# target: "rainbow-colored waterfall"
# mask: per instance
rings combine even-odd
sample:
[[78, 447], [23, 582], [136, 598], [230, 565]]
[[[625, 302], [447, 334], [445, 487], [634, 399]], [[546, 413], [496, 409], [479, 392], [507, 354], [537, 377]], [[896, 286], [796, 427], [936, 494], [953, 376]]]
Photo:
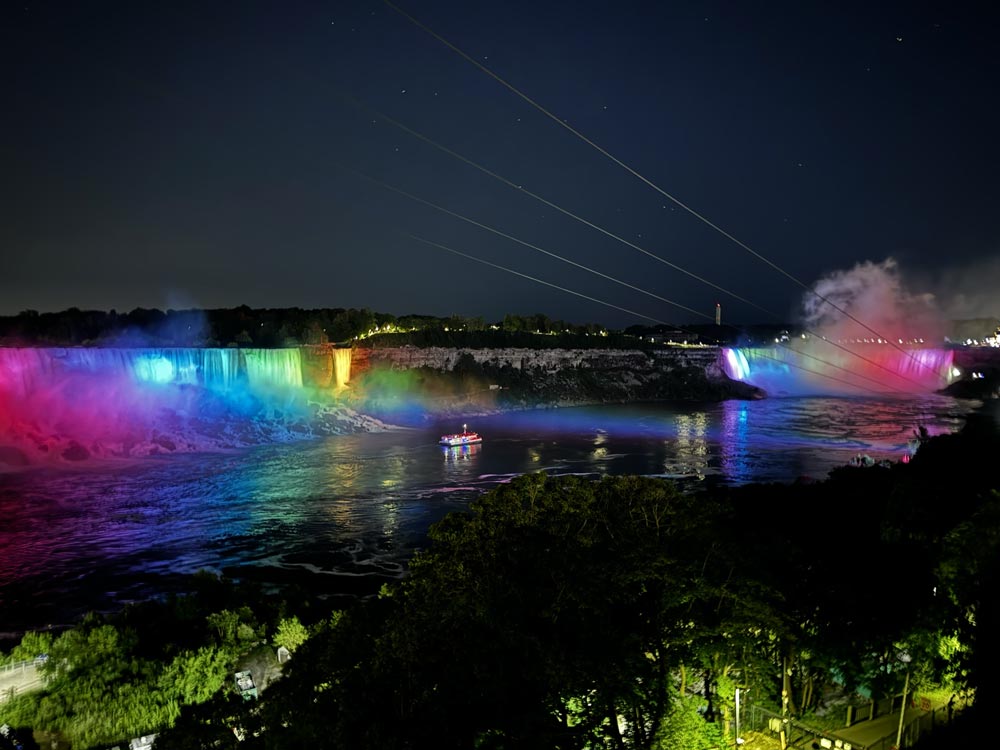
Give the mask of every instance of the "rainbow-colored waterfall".
[[757, 386], [771, 395], [844, 395], [928, 393], [943, 388], [956, 377], [952, 351], [932, 348], [912, 349], [898, 349], [889, 345], [875, 345], [840, 348], [821, 340], [817, 343], [759, 348], [725, 348], [722, 352], [722, 367], [730, 378]]
[[223, 392], [238, 388], [254, 391], [269, 391], [275, 389], [302, 388], [303, 382], [299, 349], [167, 348], [0, 348], [0, 393], [6, 392], [21, 398], [30, 398], [36, 391], [56, 386], [73, 377], [103, 377], [131, 382], [137, 385], [192, 385]]
[[191, 450], [252, 443], [284, 431], [290, 439], [304, 433], [303, 421], [310, 413], [309, 399], [305, 398], [301, 350], [297, 349], [173, 348], [0, 348], [0, 470], [5, 463], [33, 462], [46, 456], [145, 455], [158, 450]]

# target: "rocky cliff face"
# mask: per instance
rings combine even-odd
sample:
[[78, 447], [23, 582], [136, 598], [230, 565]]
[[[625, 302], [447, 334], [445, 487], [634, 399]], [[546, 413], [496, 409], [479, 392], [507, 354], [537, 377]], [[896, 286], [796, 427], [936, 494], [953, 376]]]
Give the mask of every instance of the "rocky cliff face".
[[630, 370], [636, 372], [658, 371], [692, 367], [704, 370], [706, 376], [715, 379], [724, 378], [720, 361], [720, 350], [714, 347], [692, 348], [667, 348], [656, 350], [542, 349], [462, 349], [438, 347], [406, 347], [378, 349], [355, 349], [352, 358], [352, 373], [360, 374], [372, 367], [389, 367], [393, 369], [410, 369], [424, 367], [446, 372], [455, 370], [462, 362], [474, 361], [477, 365], [498, 368], [508, 367], [525, 372], [554, 373], [568, 369], [580, 369], [596, 371]]
[[610, 402], [657, 400], [711, 400], [759, 398], [763, 395], [758, 389], [729, 379], [721, 368], [719, 348], [666, 348], [658, 350], [536, 349], [471, 349], [402, 347], [385, 349], [355, 349], [352, 358], [352, 378], [358, 397], [366, 401], [361, 408], [388, 417], [389, 404], [396, 396], [378, 387], [388, 372], [405, 377], [411, 399], [417, 389], [434, 396], [423, 401], [423, 410], [432, 415], [464, 413]]

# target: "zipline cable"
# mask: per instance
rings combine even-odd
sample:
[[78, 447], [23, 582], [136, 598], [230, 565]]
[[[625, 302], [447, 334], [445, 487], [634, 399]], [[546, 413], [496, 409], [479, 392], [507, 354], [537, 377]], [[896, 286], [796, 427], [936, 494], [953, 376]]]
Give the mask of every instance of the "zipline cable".
[[[427, 200], [352, 168], [342, 165], [340, 166], [347, 171], [382, 188], [398, 194], [492, 233], [595, 275], [689, 312], [708, 320], [714, 320], [711, 316], [654, 293], [646, 290], [550, 251], [495, 228]], [[923, 385], [853, 351], [836, 342], [822, 339], [827, 343], [884, 370], [893, 376], [912, 383], [922, 389]], [[803, 356], [813, 359], [850, 374], [850, 376], [878, 382], [873, 379], [812, 355], [802, 352]], [[889, 387], [902, 393], [902, 389]]]
[[[412, 234], [405, 234], [405, 236], [425, 244], [441, 249], [459, 256], [556, 289], [572, 295], [580, 297], [632, 315], [666, 325], [674, 325], [650, 316], [627, 309], [602, 300], [512, 269], [460, 251], [443, 244]], [[812, 369], [761, 352], [759, 355], [784, 365], [846, 385], [851, 388], [865, 390], [875, 394], [881, 394], [882, 392]], [[808, 354], [802, 353], [807, 357], [830, 365], [839, 369], [845, 369]], [[853, 377], [869, 378], [846, 371]], [[678, 330], [689, 333], [695, 333], [679, 327]]]
[[[342, 95], [353, 104], [381, 118], [407, 133], [520, 192], [609, 237], [641, 252], [707, 285], [780, 320], [781, 316], [777, 313], [742, 297], [737, 294], [661, 257], [614, 233], [528, 190], [521, 185], [479, 164], [473, 160], [453, 150], [414, 130], [352, 96], [346, 94]], [[805, 328], [803, 330], [816, 338], [893, 376], [898, 377], [922, 388], [923, 384], [913, 380], [837, 342], [829, 340], [816, 331]], [[845, 372], [851, 372], [848, 368], [819, 360]], [[446, 212], [448, 210], [428, 203], [438, 209]], [[866, 376], [852, 372], [854, 376], [865, 378]], [[406, 193], [402, 193], [417, 200], [422, 200]], [[380, 183], [382, 186], [393, 189], [384, 183]], [[802, 356], [813, 357], [803, 352]], [[462, 216], [465, 221], [472, 221]], [[571, 260], [565, 262], [576, 264]]]
[[795, 276], [764, 256], [693, 208], [660, 187], [633, 168], [613, 155], [576, 129], [458, 47], [389, 0], [382, 0], [387, 6], [489, 76], [534, 108], [657, 192], [750, 254], [851, 320], [885, 341], [922, 367], [933, 370], [906, 350], [821, 294]]
[[363, 173], [347, 167], [343, 167], [354, 174], [383, 188], [404, 196], [415, 201], [492, 233], [595, 275], [689, 312], [709, 320], [714, 320], [711, 316], [655, 293], [651, 292], [550, 251], [480, 222], [453, 211]]

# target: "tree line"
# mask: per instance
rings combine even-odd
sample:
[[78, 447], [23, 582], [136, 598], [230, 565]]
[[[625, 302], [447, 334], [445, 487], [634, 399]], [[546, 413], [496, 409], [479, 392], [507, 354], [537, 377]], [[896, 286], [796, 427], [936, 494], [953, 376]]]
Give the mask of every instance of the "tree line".
[[[452, 342], [499, 342], [504, 336], [521, 338], [527, 345], [551, 347], [566, 341], [542, 341], [537, 334], [552, 334], [584, 340], [607, 332], [596, 324], [576, 325], [539, 314], [531, 316], [508, 315], [496, 323], [487, 323], [481, 317], [409, 315], [399, 316], [362, 309], [313, 309], [291, 308], [257, 309], [242, 306], [229, 309], [206, 309], [166, 310], [138, 308], [128, 312], [69, 309], [58, 312], [23, 311], [14, 316], [0, 316], [0, 345], [15, 346], [156, 346], [219, 347], [238, 346], [268, 348], [335, 343], [342, 345], [365, 339], [372, 343], [390, 334], [397, 340], [416, 345], [448, 345]], [[594, 345], [598, 339], [591, 338], [588, 343]]]

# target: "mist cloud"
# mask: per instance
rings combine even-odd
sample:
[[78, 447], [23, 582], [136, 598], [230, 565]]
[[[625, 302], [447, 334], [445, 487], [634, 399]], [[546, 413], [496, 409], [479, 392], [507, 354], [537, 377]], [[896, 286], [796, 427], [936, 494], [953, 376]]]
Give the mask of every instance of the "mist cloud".
[[980, 318], [1000, 319], [1000, 256], [986, 260], [945, 269], [937, 273], [932, 277], [921, 278], [915, 275], [925, 287], [932, 290], [945, 317], [950, 320], [964, 320]]
[[940, 310], [936, 295], [927, 291], [915, 292], [908, 289], [896, 261], [890, 257], [881, 262], [864, 261], [847, 270], [836, 271], [818, 280], [812, 287], [816, 294], [809, 292], [803, 297], [802, 322], [811, 330], [832, 340], [850, 340], [880, 338], [908, 342], [922, 339], [929, 343], [940, 343], [948, 329], [947, 316]]

